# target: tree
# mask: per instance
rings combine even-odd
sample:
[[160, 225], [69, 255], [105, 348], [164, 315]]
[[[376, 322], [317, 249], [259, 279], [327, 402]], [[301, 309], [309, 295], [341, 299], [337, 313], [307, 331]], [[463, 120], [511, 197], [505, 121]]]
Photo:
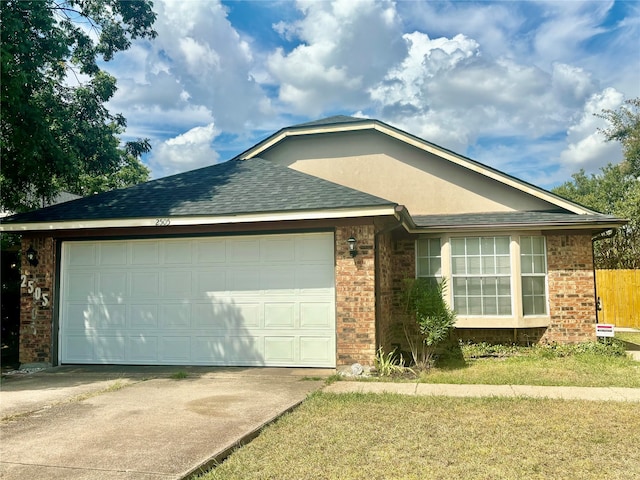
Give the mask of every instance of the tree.
[[608, 141], [618, 141], [622, 144], [624, 159], [618, 164], [609, 164], [601, 169], [599, 173], [588, 176], [581, 170], [572, 176], [573, 180], [553, 189], [555, 193], [600, 212], [628, 219], [629, 223], [615, 232], [611, 237], [598, 240], [594, 245], [594, 259], [597, 268], [612, 269], [640, 269], [640, 98], [627, 101], [619, 110], [604, 110], [598, 116], [607, 120], [610, 126], [602, 130]]
[[625, 168], [628, 169], [628, 173], [636, 178], [640, 177], [640, 98], [635, 98], [625, 102], [624, 106], [617, 110], [603, 110], [602, 114], [596, 115], [610, 122], [610, 127], [600, 131], [605, 134], [608, 141], [618, 141], [622, 144], [624, 158]]
[[147, 180], [149, 172], [140, 161], [141, 155], [151, 149], [148, 140], [144, 139], [122, 145], [118, 137], [127, 125], [123, 115], [110, 113], [104, 105], [116, 91], [116, 79], [99, 67], [98, 60], [110, 61], [116, 52], [126, 50], [135, 38], [154, 38], [157, 34], [152, 28], [155, 17], [151, 1], [99, 0], [4, 0], [0, 3], [1, 23], [1, 101], [0, 144], [2, 158], [0, 205], [4, 210], [23, 211], [50, 200], [62, 189], [82, 195]]

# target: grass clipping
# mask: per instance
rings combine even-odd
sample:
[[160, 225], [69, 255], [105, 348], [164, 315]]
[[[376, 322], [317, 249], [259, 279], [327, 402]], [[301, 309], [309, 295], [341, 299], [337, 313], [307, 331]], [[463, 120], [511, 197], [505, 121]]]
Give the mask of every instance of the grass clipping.
[[261, 436], [235, 453], [223, 464], [202, 478], [211, 479], [387, 479], [392, 478], [415, 479], [549, 479], [603, 479], [623, 479], [640, 478], [640, 464], [637, 459], [640, 436], [640, 410], [635, 403], [610, 403], [529, 399], [483, 398], [406, 397], [395, 395], [343, 395], [317, 394], [304, 403], [299, 409], [265, 430]]

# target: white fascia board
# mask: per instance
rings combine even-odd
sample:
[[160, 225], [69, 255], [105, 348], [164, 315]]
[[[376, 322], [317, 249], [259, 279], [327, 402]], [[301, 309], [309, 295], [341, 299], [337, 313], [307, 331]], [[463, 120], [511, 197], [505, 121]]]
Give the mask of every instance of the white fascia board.
[[328, 133], [336, 133], [363, 130], [367, 130], [375, 128], [373, 120], [364, 122], [359, 122], [355, 124], [341, 124], [304, 128], [292, 130], [286, 129], [257, 145], [237, 158], [245, 160], [255, 157], [259, 157], [260, 154], [286, 138], [290, 137]]
[[424, 234], [428, 234], [462, 232], [475, 232], [479, 231], [486, 232], [498, 232], [505, 231], [505, 232], [533, 230], [539, 231], [542, 230], [546, 231], [553, 230], [600, 230], [617, 229], [626, 222], [607, 222], [599, 223], [595, 222], [593, 223], [552, 223], [546, 224], [542, 223], [532, 224], [506, 224], [462, 225], [450, 226], [428, 227], [420, 227], [408, 228], [409, 233]]
[[245, 214], [221, 216], [202, 216], [116, 219], [92, 220], [77, 220], [54, 222], [36, 222], [9, 224], [0, 224], [0, 231], [18, 233], [22, 232], [35, 231], [75, 230], [88, 229], [151, 227], [184, 226], [213, 225], [268, 222], [352, 218], [376, 216], [396, 216], [395, 206], [381, 206], [346, 209], [339, 209], [327, 210]]

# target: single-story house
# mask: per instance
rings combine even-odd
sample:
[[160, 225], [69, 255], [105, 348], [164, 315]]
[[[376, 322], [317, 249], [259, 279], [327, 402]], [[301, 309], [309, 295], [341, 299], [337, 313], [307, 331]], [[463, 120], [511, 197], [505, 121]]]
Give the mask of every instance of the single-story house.
[[447, 300], [457, 313], [456, 334], [462, 339], [533, 342], [577, 342], [595, 339], [596, 310], [592, 238], [625, 222], [594, 211], [377, 120], [340, 116], [284, 128], [227, 162], [2, 219], [1, 231], [22, 233], [21, 363], [63, 364], [243, 365], [333, 367], [354, 363], [371, 364], [379, 345], [387, 351], [404, 343], [397, 296], [406, 278], [427, 277], [448, 279]]

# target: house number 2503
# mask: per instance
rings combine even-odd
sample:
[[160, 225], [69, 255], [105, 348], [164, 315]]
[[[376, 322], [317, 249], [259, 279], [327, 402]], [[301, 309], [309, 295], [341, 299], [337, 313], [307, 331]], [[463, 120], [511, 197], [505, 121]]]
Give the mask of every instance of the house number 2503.
[[35, 280], [28, 280], [26, 275], [22, 274], [21, 277], [21, 288], [26, 288], [29, 294], [32, 294], [35, 301], [42, 301], [42, 307], [47, 307], [49, 304], [49, 293], [42, 293], [41, 288], [37, 286]]

